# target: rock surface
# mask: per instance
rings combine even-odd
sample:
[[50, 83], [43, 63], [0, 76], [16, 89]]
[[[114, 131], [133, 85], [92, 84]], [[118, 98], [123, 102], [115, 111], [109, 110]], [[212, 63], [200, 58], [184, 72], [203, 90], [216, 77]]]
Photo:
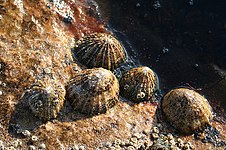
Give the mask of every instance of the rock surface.
[[[162, 121], [160, 112], [160, 117], [158, 117], [157, 104], [141, 103], [136, 105], [120, 98], [120, 102], [111, 110], [108, 113], [96, 116], [90, 118], [84, 115], [74, 113], [68, 101], [66, 101], [62, 110], [56, 119], [48, 122], [43, 122], [33, 115], [21, 98], [23, 92], [33, 83], [37, 80], [41, 80], [46, 77], [58, 80], [61, 84], [66, 85], [70, 78], [71, 78], [81, 69], [72, 60], [70, 48], [72, 48], [76, 39], [80, 38], [84, 33], [84, 35], [95, 32], [105, 32], [105, 23], [101, 21], [96, 3], [92, 1], [77, 1], [67, 0], [69, 1], [42, 0], [38, 1], [34, 0], [11, 0], [0, 2], [0, 148], [23, 149], [70, 149], [71, 147], [83, 149], [95, 149], [105, 143], [114, 141], [119, 138], [122, 141], [132, 137], [136, 133], [141, 133], [145, 131], [148, 133], [146, 138], [149, 139], [149, 132], [157, 121], [163, 125], [165, 132], [171, 131], [176, 133], [171, 127]], [[186, 141], [190, 141], [194, 146], [200, 149], [212, 149], [216, 147], [213, 144], [209, 143], [204, 144], [199, 140], [194, 140], [193, 136], [184, 137], [180, 137]], [[226, 125], [222, 122], [216, 120], [213, 124], [216, 129], [220, 131], [218, 140], [225, 140]], [[222, 146], [218, 149], [224, 149]]]

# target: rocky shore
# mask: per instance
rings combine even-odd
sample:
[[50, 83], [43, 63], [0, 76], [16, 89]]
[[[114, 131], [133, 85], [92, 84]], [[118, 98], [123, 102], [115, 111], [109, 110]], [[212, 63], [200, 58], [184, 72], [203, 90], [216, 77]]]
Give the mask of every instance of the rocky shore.
[[[157, 102], [152, 103], [144, 102], [137, 104], [120, 97], [119, 103], [105, 114], [98, 115], [91, 117], [73, 111], [72, 107], [67, 99], [57, 118], [49, 121], [43, 121], [35, 117], [22, 98], [24, 93], [34, 82], [48, 78], [55, 80], [65, 86], [74, 75], [85, 67], [72, 59], [71, 50], [78, 38], [91, 33], [98, 32], [109, 32], [107, 28], [107, 21], [101, 18], [99, 8], [96, 2], [83, 0], [79, 1], [69, 0], [65, 1], [49, 0], [10, 0], [0, 2], [0, 149], [28, 149], [32, 150], [39, 149], [99, 149], [176, 149], [225, 149], [226, 131], [225, 116], [222, 108], [216, 112], [212, 123], [212, 127], [206, 129], [202, 134], [182, 135], [167, 122], [162, 115], [161, 110]], [[225, 88], [225, 80], [222, 80], [217, 86], [221, 91], [221, 87]], [[216, 105], [214, 109], [221, 105]]]

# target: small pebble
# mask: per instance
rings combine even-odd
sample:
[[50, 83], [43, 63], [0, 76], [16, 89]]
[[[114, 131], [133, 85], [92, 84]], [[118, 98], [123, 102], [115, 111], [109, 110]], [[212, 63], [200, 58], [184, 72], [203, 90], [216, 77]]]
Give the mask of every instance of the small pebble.
[[183, 149], [187, 150], [191, 148], [190, 147], [189, 144], [185, 143], [187, 144], [184, 144]]
[[174, 146], [170, 146], [170, 150], [180, 150], [178, 147]]
[[18, 148], [18, 147], [22, 146], [22, 141], [18, 140], [15, 140], [12, 144], [12, 145], [14, 148]]
[[44, 71], [46, 74], [50, 74], [51, 73], [51, 69], [47, 68], [45, 68]]
[[4, 146], [3, 141], [0, 140], [0, 150], [4, 150]]
[[25, 137], [29, 137], [31, 135], [30, 131], [26, 130], [25, 130], [21, 132]]
[[153, 139], [156, 139], [160, 136], [156, 133], [152, 133], [151, 135]]
[[173, 135], [170, 133], [168, 134], [167, 135], [168, 139], [170, 140], [174, 139]]
[[79, 147], [78, 145], [79, 150], [86, 150], [85, 146], [84, 145], [80, 145]]
[[134, 143], [137, 143], [137, 138], [130, 138], [130, 141]]
[[110, 148], [111, 144], [110, 142], [106, 142], [105, 146], [108, 148]]
[[169, 144], [171, 145], [175, 145], [176, 144], [174, 140], [175, 139], [171, 139], [170, 141], [169, 139]]
[[159, 131], [158, 127], [153, 127], [153, 130], [151, 130], [155, 133], [159, 133]]
[[144, 131], [143, 129], [143, 133], [146, 135], [149, 135], [150, 131], [151, 130], [146, 129]]
[[46, 145], [43, 143], [39, 145], [39, 149], [42, 149], [40, 150], [46, 149]]
[[28, 150], [36, 150], [36, 147], [32, 145], [29, 145]]
[[125, 145], [130, 145], [130, 142], [127, 138], [125, 141]]
[[4, 94], [2, 93], [4, 92], [0, 91], [0, 96]]
[[130, 146], [126, 149], [129, 150], [134, 150], [136, 149], [132, 146]]
[[114, 144], [118, 144], [117, 145], [121, 144], [121, 140], [120, 139], [116, 139], [114, 142]]
[[8, 150], [17, 150], [12, 146], [11, 146], [6, 149]]
[[142, 135], [143, 134], [135, 133], [136, 134], [132, 135], [138, 139], [141, 139]]
[[115, 149], [118, 150], [122, 149], [121, 148], [119, 145], [115, 145]]
[[163, 127], [162, 124], [158, 123], [156, 126], [157, 126], [161, 131]]

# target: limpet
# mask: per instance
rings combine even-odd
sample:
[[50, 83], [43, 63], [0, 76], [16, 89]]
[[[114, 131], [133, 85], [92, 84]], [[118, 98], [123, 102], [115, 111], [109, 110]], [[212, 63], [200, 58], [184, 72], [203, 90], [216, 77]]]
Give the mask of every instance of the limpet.
[[104, 33], [93, 33], [93, 34], [80, 38], [76, 43], [74, 48], [73, 49], [73, 53], [75, 58], [81, 63], [86, 66], [90, 68], [101, 67], [112, 71], [113, 70], [117, 68], [120, 64], [125, 63], [127, 56], [126, 58], [126, 53], [123, 47], [117, 39], [110, 34]]
[[118, 81], [112, 72], [108, 70], [101, 68], [96, 68], [92, 69], [88, 69], [84, 70], [79, 73], [72, 79], [70, 81], [67, 87], [67, 97], [70, 101], [75, 110], [85, 114], [94, 115], [104, 113], [118, 102], [119, 92], [119, 86]]
[[178, 129], [183, 133], [187, 134], [192, 133], [197, 130], [201, 130], [206, 126], [204, 125], [209, 125], [213, 117], [212, 115], [212, 111], [211, 107], [206, 99], [198, 93], [193, 90], [188, 89], [184, 88], [178, 88], [170, 91], [163, 97], [161, 105], [163, 113], [171, 124]]
[[31, 110], [34, 114], [36, 116], [43, 119], [44, 120], [49, 120], [57, 117], [57, 115], [60, 111], [63, 106], [66, 93], [66, 91], [63, 85], [54, 80], [50, 80], [52, 81], [44, 81], [46, 82], [39, 81], [31, 86], [26, 92], [28, 95], [28, 103]]
[[156, 74], [148, 67], [142, 66], [144, 67], [133, 68], [131, 69], [123, 75], [120, 81], [120, 94], [124, 97], [128, 99], [130, 99], [135, 102], [139, 102], [147, 100], [151, 100], [151, 97], [152, 99], [154, 93], [158, 90], [158, 79]]

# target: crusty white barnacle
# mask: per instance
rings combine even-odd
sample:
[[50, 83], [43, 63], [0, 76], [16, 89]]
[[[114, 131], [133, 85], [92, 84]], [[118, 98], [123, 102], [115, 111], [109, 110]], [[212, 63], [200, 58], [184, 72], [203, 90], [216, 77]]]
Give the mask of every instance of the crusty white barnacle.
[[129, 87], [129, 85], [127, 84], [125, 85], [124, 86], [124, 90], [127, 90]]
[[139, 92], [137, 95], [137, 99], [140, 99], [141, 98], [141, 94]]
[[55, 98], [53, 101], [53, 105], [55, 106], [59, 105], [59, 99]]
[[143, 92], [139, 92], [137, 95], [137, 99], [141, 99], [145, 98], [145, 93]]
[[34, 107], [38, 109], [39, 108], [43, 106], [43, 104], [41, 100], [36, 100], [38, 101], [34, 102]]
[[141, 99], [145, 98], [145, 93], [144, 92], [140, 92], [140, 96], [141, 94], [140, 98], [143, 98]]

